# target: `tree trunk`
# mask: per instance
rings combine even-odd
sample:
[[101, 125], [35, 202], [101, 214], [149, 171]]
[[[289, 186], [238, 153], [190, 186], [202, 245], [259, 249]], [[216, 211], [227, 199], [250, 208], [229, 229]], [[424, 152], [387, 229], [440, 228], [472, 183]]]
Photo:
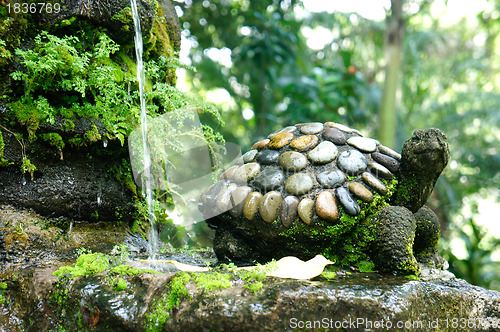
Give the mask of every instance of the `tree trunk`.
[[389, 147], [394, 147], [397, 123], [396, 106], [396, 99], [398, 87], [398, 76], [400, 67], [402, 48], [402, 41], [404, 26], [404, 22], [402, 12], [402, 5], [404, 0], [391, 0], [391, 15], [387, 17], [385, 56], [386, 61], [385, 80], [381, 106], [379, 112], [379, 138], [381, 143]]

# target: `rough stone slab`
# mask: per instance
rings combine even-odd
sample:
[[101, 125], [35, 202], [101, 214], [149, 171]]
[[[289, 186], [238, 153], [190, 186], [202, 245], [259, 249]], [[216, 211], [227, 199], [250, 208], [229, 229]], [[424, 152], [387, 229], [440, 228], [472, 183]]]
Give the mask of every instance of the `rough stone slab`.
[[[272, 278], [266, 283], [262, 293], [255, 295], [244, 288], [241, 281], [233, 281], [232, 288], [216, 291], [198, 290], [192, 281], [186, 285], [192, 300], [184, 299], [171, 311], [162, 331], [290, 331], [313, 326], [336, 331], [339, 326], [350, 331], [363, 331], [372, 324], [385, 324], [391, 331], [396, 330], [397, 324], [415, 324], [411, 327], [403, 325], [405, 331], [427, 331], [431, 330], [460, 331], [465, 329], [452, 327], [452, 322], [500, 322], [500, 293], [471, 285], [462, 280], [454, 278], [450, 273], [429, 269], [420, 281], [411, 281], [403, 277], [385, 276], [374, 273], [356, 273], [339, 275], [332, 282], [320, 278], [313, 281], [304, 281]], [[126, 278], [130, 284], [129, 291], [115, 292], [104, 276], [94, 276], [78, 279], [70, 284], [64, 319], [59, 318], [60, 310], [49, 301], [50, 292], [56, 287], [56, 278], [51, 275], [55, 268], [31, 270], [29, 286], [24, 287], [25, 293], [18, 294], [17, 305], [11, 308], [26, 308], [15, 313], [0, 304], [0, 323], [6, 321], [6, 314], [10, 314], [25, 322], [26, 331], [42, 328], [51, 329], [57, 326], [66, 326], [68, 331], [76, 330], [74, 324], [80, 312], [84, 327], [93, 322], [98, 311], [99, 320], [92, 331], [103, 331], [110, 327], [115, 331], [144, 331], [145, 315], [148, 306], [164, 296], [168, 285], [175, 273], [170, 272], [157, 275], [146, 275]], [[497, 327], [478, 326], [465, 330], [499, 331]], [[383, 328], [375, 328], [371, 330], [387, 330]]]

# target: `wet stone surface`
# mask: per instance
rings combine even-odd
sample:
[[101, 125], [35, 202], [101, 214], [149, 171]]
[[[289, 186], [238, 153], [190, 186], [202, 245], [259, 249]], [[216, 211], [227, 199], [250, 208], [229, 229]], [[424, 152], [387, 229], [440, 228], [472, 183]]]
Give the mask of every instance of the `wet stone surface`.
[[323, 123], [310, 123], [305, 125], [300, 128], [300, 132], [304, 134], [309, 135], [316, 134], [322, 131], [324, 126]]
[[324, 187], [327, 188], [333, 188], [341, 185], [345, 182], [346, 178], [345, 173], [338, 169], [334, 169], [336, 170], [326, 171], [318, 174], [317, 177], [318, 182]]
[[266, 150], [258, 153], [257, 158], [257, 162], [264, 165], [268, 165], [275, 164], [277, 163], [280, 156], [279, 152], [275, 150]]
[[369, 189], [362, 184], [358, 182], [350, 182], [348, 187], [350, 192], [356, 197], [367, 203], [371, 203], [373, 200], [373, 195]]
[[364, 152], [373, 152], [376, 150], [378, 143], [379, 145], [378, 141], [370, 138], [360, 137], [352, 137], [346, 141], [348, 144], [355, 147], [360, 150]]
[[367, 164], [366, 157], [361, 153], [357, 150], [351, 149], [352, 150], [347, 150], [341, 153], [338, 158], [338, 164], [339, 168], [343, 170], [346, 173], [350, 175], [356, 175], [362, 172], [367, 168]]
[[317, 215], [324, 220], [331, 222], [336, 222], [339, 218], [339, 212], [336, 200], [332, 193], [328, 191], [322, 191], [317, 197], [315, 206]]
[[256, 149], [259, 150], [269, 145], [270, 141], [270, 139], [265, 139], [256, 143], [252, 146], [252, 149]]
[[285, 188], [288, 193], [296, 195], [300, 195], [306, 193], [312, 189], [313, 185], [313, 180], [308, 174], [304, 173], [298, 173], [289, 177], [285, 184]]
[[265, 191], [272, 190], [279, 186], [284, 182], [285, 178], [283, 173], [280, 168], [274, 168], [268, 167], [261, 172], [255, 179], [255, 185], [259, 188]]
[[342, 205], [346, 210], [349, 215], [355, 216], [359, 214], [360, 212], [360, 207], [357, 203], [351, 196], [346, 188], [342, 187], [340, 187], [336, 189], [336, 193], [339, 200]]
[[315, 203], [312, 199], [308, 198], [303, 198], [300, 202], [298, 206], [298, 212], [299, 216], [304, 223], [308, 225], [312, 224], [314, 216], [314, 207]]
[[379, 146], [378, 147], [378, 152], [379, 152], [395, 159], [398, 161], [401, 161], [401, 154], [400, 154], [393, 150], [385, 146], [381, 145]]
[[308, 162], [306, 157], [301, 153], [293, 151], [288, 151], [283, 153], [282, 153], [279, 159], [279, 164], [284, 170], [293, 172], [302, 170], [303, 169], [307, 166]]
[[368, 165], [372, 174], [373, 174], [377, 177], [382, 178], [389, 180], [391, 180], [394, 176], [387, 168], [378, 163], [374, 162], [370, 162]]
[[290, 143], [290, 147], [298, 151], [303, 152], [308, 151], [313, 148], [318, 144], [319, 140], [317, 136], [315, 135], [305, 135], [299, 137], [295, 139]]
[[283, 199], [283, 200], [281, 212], [281, 221], [283, 225], [287, 228], [289, 228], [292, 224], [297, 214], [299, 202], [298, 198], [294, 196], [288, 196]]
[[335, 159], [338, 155], [338, 148], [331, 142], [327, 141], [323, 141], [308, 153], [308, 158], [313, 162], [319, 164], [324, 164], [330, 162]]
[[258, 152], [257, 150], [250, 150], [242, 156], [243, 158], [244, 163], [248, 163], [254, 161], [256, 156]]
[[370, 173], [366, 172], [365, 171], [362, 175], [362, 177], [363, 181], [382, 195], [386, 195], [387, 193], [387, 187], [378, 179]]
[[371, 154], [371, 155], [374, 160], [383, 166], [387, 168], [390, 172], [395, 173], [399, 170], [399, 162], [395, 159], [387, 155], [377, 152], [375, 152]]
[[244, 215], [245, 218], [249, 220], [254, 220], [256, 213], [257, 213], [262, 201], [263, 195], [259, 192], [251, 192], [247, 197], [245, 202], [243, 211]]
[[293, 138], [293, 134], [285, 132], [281, 132], [272, 136], [270, 139], [269, 147], [272, 149], [279, 149], [283, 147], [289, 143]]
[[259, 212], [262, 218], [265, 222], [270, 223], [274, 221], [278, 215], [280, 211], [282, 202], [282, 198], [280, 193], [275, 191], [271, 191], [264, 195], [259, 209]]
[[326, 140], [330, 141], [337, 145], [342, 145], [346, 144], [346, 138], [344, 134], [339, 130], [335, 128], [329, 128], [324, 131], [322, 137]]
[[248, 196], [252, 190], [253, 189], [247, 186], [243, 186], [235, 189], [232, 193], [231, 197], [231, 201], [233, 206], [230, 211], [230, 214], [234, 217], [238, 217], [242, 214], [244, 207], [245, 202]]
[[258, 174], [261, 168], [259, 164], [254, 162], [240, 166], [233, 175], [233, 179], [236, 183], [241, 184], [245, 184], [247, 183]]

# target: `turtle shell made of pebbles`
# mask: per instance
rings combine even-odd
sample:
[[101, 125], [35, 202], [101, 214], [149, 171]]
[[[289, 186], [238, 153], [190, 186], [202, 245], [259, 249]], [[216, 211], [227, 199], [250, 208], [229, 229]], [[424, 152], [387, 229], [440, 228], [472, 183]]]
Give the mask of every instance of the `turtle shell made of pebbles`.
[[289, 228], [297, 217], [308, 226], [317, 218], [334, 223], [340, 219], [343, 212], [355, 217], [360, 213], [364, 205], [372, 202], [376, 193], [384, 197], [388, 192], [386, 182], [393, 179], [398, 171], [401, 159], [400, 154], [380, 144], [377, 140], [363, 137], [360, 132], [341, 124], [331, 122], [321, 123], [316, 122], [289, 126], [271, 134], [265, 139], [254, 144], [252, 149], [239, 158], [234, 165], [222, 174], [219, 181], [207, 190], [200, 200], [200, 210], [213, 216], [227, 212], [233, 217], [243, 217], [249, 220], [261, 219], [268, 224], [279, 220], [284, 227]]

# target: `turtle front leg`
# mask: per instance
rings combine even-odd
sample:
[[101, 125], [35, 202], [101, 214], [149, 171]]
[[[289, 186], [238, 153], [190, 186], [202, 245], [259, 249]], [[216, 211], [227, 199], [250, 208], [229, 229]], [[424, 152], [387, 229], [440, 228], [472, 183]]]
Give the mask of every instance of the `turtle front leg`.
[[438, 253], [438, 243], [440, 236], [440, 226], [438, 218], [434, 212], [429, 208], [423, 205], [414, 215], [416, 222], [416, 230], [414, 244], [413, 248], [416, 259], [421, 263], [425, 264], [430, 267], [442, 269], [445, 261]]
[[388, 206], [379, 212], [373, 221], [375, 229], [376, 237], [372, 249], [372, 257], [377, 268], [384, 272], [391, 272], [396, 271], [407, 275], [412, 274], [417, 275], [421, 272], [413, 253], [413, 249], [416, 227], [416, 221], [413, 214], [407, 208], [396, 206]]

